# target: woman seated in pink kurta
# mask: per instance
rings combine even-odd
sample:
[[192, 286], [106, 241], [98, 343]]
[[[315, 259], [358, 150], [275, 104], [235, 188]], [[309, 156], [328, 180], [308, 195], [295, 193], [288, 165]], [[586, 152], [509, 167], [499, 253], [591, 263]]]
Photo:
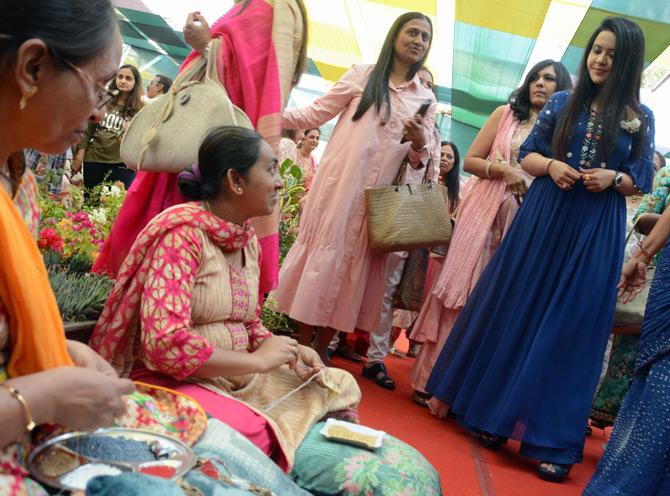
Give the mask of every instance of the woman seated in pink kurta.
[[[201, 145], [198, 165], [179, 177], [181, 193], [195, 201], [172, 207], [155, 217], [142, 231], [121, 268], [119, 276], [91, 339], [91, 346], [112, 363], [121, 375], [178, 390], [196, 398], [209, 414], [232, 426], [245, 435], [286, 469], [292, 465], [295, 451], [312, 425], [329, 413], [335, 412], [353, 418], [361, 392], [351, 375], [339, 369], [326, 369], [315, 352], [288, 337], [273, 336], [260, 322], [259, 283], [260, 262], [258, 242], [248, 221], [252, 217], [271, 213], [278, 202], [278, 192], [283, 186], [277, 170], [277, 159], [268, 144], [255, 131], [233, 127], [214, 128]], [[318, 373], [318, 380], [282, 399], [287, 394]]]
[[[289, 128], [310, 128], [318, 126], [341, 114], [323, 156], [303, 209], [299, 237], [289, 252], [280, 271], [279, 287], [275, 295], [279, 309], [301, 323], [301, 344], [310, 344], [315, 327], [319, 328], [314, 346], [322, 357], [326, 357], [326, 349], [336, 331], [350, 332], [356, 328], [375, 333], [380, 333], [388, 255], [372, 253], [368, 245], [365, 190], [370, 187], [391, 185], [407, 154], [413, 167], [422, 168], [440, 144], [431, 143], [436, 105], [434, 95], [420, 84], [417, 73], [427, 57], [432, 38], [432, 26], [429, 18], [416, 11], [399, 16], [389, 31], [376, 65], [355, 65], [325, 94], [307, 107], [283, 112], [283, 126]], [[383, 379], [388, 376], [381, 362], [370, 373]], [[423, 119], [415, 114], [427, 99], [431, 105]]]

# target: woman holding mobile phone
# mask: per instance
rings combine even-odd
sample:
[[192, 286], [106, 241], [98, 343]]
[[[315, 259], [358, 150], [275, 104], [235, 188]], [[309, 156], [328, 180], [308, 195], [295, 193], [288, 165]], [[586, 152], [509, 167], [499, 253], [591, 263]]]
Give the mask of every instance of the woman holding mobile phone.
[[[300, 343], [309, 345], [317, 327], [315, 349], [327, 363], [326, 349], [336, 331], [351, 332], [356, 328], [378, 334], [383, 319], [381, 305], [385, 289], [388, 255], [372, 253], [368, 245], [365, 198], [364, 189], [391, 184], [406, 155], [415, 169], [424, 167], [439, 143], [431, 143], [436, 103], [434, 95], [421, 85], [416, 73], [423, 65], [430, 49], [433, 31], [430, 19], [417, 11], [400, 15], [391, 28], [375, 65], [354, 65], [329, 92], [307, 107], [285, 111], [282, 125], [286, 128], [308, 128], [318, 126], [341, 114], [321, 161], [318, 174], [313, 182], [303, 210], [299, 237], [289, 252], [281, 269], [279, 287], [276, 294], [279, 309], [301, 323]], [[373, 373], [383, 381], [387, 376], [382, 362]], [[416, 114], [426, 100], [432, 101], [424, 118]]]

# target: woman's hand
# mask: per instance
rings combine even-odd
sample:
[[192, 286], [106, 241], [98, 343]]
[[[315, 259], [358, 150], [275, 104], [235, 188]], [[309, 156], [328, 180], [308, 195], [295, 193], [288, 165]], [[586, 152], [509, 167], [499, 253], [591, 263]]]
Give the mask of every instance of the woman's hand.
[[423, 117], [417, 114], [414, 118], [404, 120], [403, 136], [407, 141], [411, 142], [411, 146], [416, 150], [422, 149], [426, 144], [424, 129]]
[[315, 350], [307, 346], [299, 345], [299, 359], [293, 368], [294, 371], [301, 381], [305, 382], [325, 368], [324, 364]]
[[204, 52], [212, 38], [209, 24], [199, 11], [197, 11], [189, 14], [185, 25], [183, 29], [184, 40], [195, 50], [200, 53]]
[[75, 365], [88, 369], [95, 370], [110, 377], [118, 378], [118, 375], [111, 365], [103, 358], [87, 345], [73, 340], [67, 340], [67, 350]]
[[601, 192], [613, 185], [616, 172], [606, 169], [598, 168], [600, 169], [586, 169], [580, 168], [580, 170], [586, 189], [591, 192]]
[[639, 294], [643, 291], [646, 283], [646, 270], [647, 264], [633, 256], [624, 264], [618, 286], [618, 297], [624, 303], [628, 303], [634, 299]]
[[502, 176], [507, 185], [507, 190], [519, 197], [523, 197], [528, 190], [525, 176], [521, 170], [503, 163], [499, 164], [505, 168], [502, 172]]
[[83, 149], [78, 149], [75, 154], [70, 164], [71, 175], [75, 175], [77, 173], [81, 171], [86, 151]]
[[111, 425], [115, 418], [122, 416], [127, 408], [122, 396], [133, 392], [135, 388], [133, 382], [127, 379], [112, 378], [104, 374], [93, 370], [76, 367], [61, 367], [50, 371], [49, 383], [45, 385], [45, 394], [50, 394], [52, 399], [53, 419], [57, 423], [78, 430], [90, 430]]
[[300, 349], [297, 341], [287, 336], [272, 336], [262, 341], [258, 348], [252, 354], [257, 360], [260, 372], [267, 372], [275, 369], [285, 364], [289, 364], [292, 369], [300, 356]]
[[582, 177], [580, 173], [564, 162], [556, 160], [552, 160], [548, 167], [548, 174], [559, 188], [566, 191], [572, 189], [575, 183]]

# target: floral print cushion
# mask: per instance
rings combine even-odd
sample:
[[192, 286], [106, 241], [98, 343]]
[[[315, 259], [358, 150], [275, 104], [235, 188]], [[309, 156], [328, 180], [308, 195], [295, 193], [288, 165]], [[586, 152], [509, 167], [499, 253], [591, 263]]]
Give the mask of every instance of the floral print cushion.
[[394, 495], [413, 496], [442, 495], [439, 474], [423, 455], [409, 445], [387, 434], [384, 439], [382, 447], [375, 451], [370, 451], [345, 444], [329, 441], [319, 433], [325, 423], [318, 423], [311, 430], [297, 451], [294, 465], [291, 476], [298, 485], [316, 495], [341, 495], [390, 496]]

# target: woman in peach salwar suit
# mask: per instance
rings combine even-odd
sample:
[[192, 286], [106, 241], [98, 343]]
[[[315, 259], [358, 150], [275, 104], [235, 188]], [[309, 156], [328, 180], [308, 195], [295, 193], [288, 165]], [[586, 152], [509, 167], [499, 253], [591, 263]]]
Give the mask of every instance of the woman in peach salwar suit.
[[[283, 127], [301, 129], [319, 126], [341, 114], [321, 161], [319, 171], [306, 198], [298, 238], [288, 254], [280, 271], [279, 286], [275, 296], [280, 310], [301, 323], [301, 344], [310, 344], [315, 327], [320, 327], [314, 346], [326, 363], [325, 350], [336, 330], [350, 332], [357, 328], [371, 332], [379, 332], [387, 255], [371, 252], [368, 243], [365, 190], [372, 187], [391, 185], [406, 155], [414, 168], [422, 168], [427, 164], [432, 151], [431, 145], [436, 105], [434, 95], [421, 85], [416, 73], [422, 66], [429, 51], [432, 35], [430, 20], [422, 14], [415, 12], [401, 15], [391, 27], [376, 65], [355, 65], [325, 94], [308, 107], [283, 112]], [[425, 101], [431, 101], [425, 119], [415, 115]]]

